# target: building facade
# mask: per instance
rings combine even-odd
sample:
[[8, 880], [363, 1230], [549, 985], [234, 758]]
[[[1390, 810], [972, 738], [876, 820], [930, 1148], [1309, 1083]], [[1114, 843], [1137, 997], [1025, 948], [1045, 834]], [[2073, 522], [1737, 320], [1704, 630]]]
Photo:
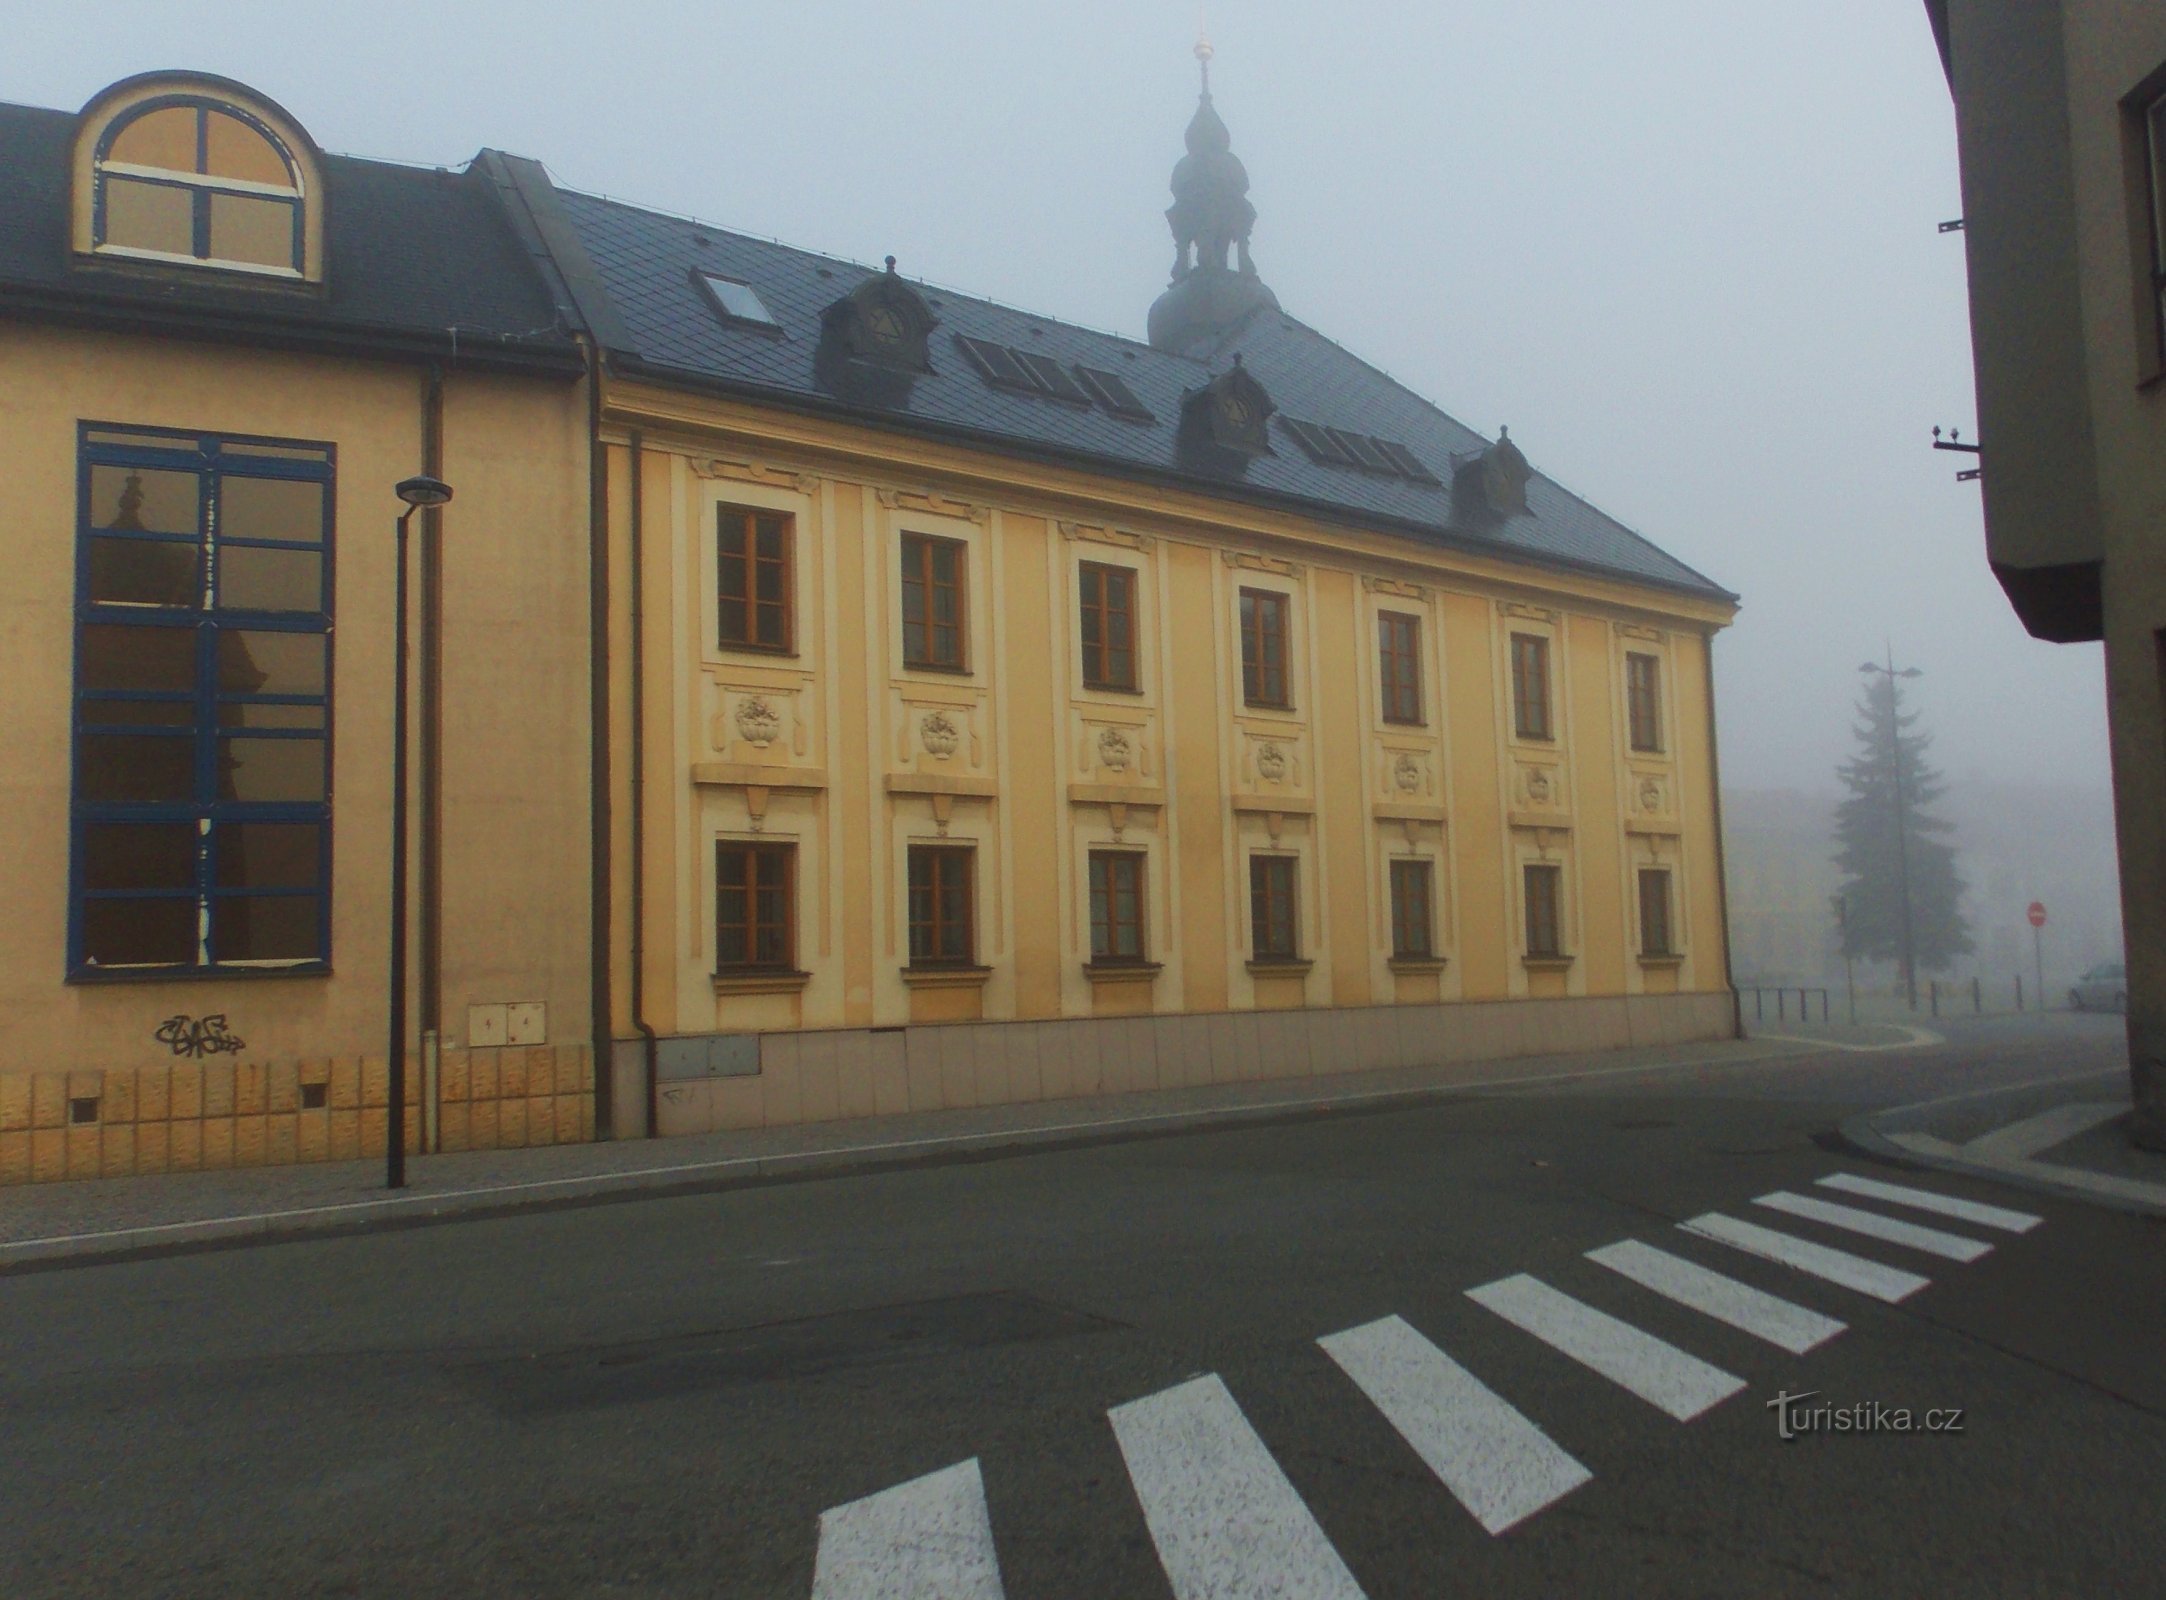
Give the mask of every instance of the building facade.
[[[0, 257], [0, 384], [12, 481], [35, 485], [11, 526], [11, 716], [28, 733], [4, 865], [20, 913], [0, 938], [0, 1180], [358, 1154], [382, 1137], [394, 482], [427, 469], [457, 492], [422, 539], [413, 1149], [698, 1131], [1239, 1079], [1726, 1036], [1731, 1030], [1709, 648], [1735, 598], [1538, 474], [1511, 439], [1478, 436], [1283, 312], [1250, 258], [1246, 177], [1206, 93], [1174, 176], [1176, 269], [1142, 343], [1072, 327], [870, 269], [560, 189], [538, 164], [488, 151], [457, 175], [317, 156], [292, 118], [240, 86], [165, 77], [118, 86], [77, 115], [9, 109], [11, 257]], [[231, 157], [219, 117], [269, 133], [285, 174]], [[276, 482], [288, 522], [250, 529], [258, 482]], [[280, 574], [254, 597], [232, 594], [251, 561]], [[194, 653], [160, 668], [128, 630]], [[289, 519], [303, 499], [323, 507], [317, 543]], [[133, 135], [133, 105], [188, 113]]]
[[2166, 13], [2144, 0], [2067, 0], [2012, 7], [1971, 0], [1927, 0], [1955, 104], [1960, 154], [1988, 556], [2020, 619], [2040, 639], [2104, 642], [2129, 986], [2128, 1024], [2139, 1140], [2166, 1149]]

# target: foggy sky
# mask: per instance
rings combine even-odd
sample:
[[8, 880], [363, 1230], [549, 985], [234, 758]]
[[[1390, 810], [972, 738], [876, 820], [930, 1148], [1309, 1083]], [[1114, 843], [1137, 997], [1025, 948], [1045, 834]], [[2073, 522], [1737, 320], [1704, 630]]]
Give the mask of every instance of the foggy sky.
[[[1953, 481], [1965, 459], [1929, 451], [1929, 426], [1973, 424], [1962, 240], [1934, 226], [1961, 213], [1950, 102], [1920, 1], [1456, 0], [1451, 5], [1215, 0], [1214, 96], [1253, 179], [1256, 263], [1287, 309], [1489, 435], [1504, 422], [1536, 466], [1744, 597], [1741, 619], [1717, 647], [1725, 783], [1826, 788], [1847, 749], [1858, 666], [1892, 637], [1951, 777], [2107, 782], [2100, 651], [2028, 641], [1985, 566], [1977, 489]], [[1182, 0], [957, 0], [523, 5], [469, 0], [186, 6], [1, 0], [0, 99], [74, 109], [105, 83], [152, 67], [200, 68], [243, 80], [281, 102], [327, 150], [457, 167], [487, 144], [543, 159], [559, 182], [868, 262], [893, 252], [906, 274], [1138, 338], [1171, 263], [1166, 183], [1196, 96], [1195, 6]]]

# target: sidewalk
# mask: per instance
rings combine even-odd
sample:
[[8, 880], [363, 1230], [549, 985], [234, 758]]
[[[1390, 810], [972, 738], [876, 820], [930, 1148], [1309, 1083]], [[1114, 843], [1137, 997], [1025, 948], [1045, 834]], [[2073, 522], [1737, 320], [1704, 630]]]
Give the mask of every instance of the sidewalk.
[[1028, 1148], [1056, 1147], [1294, 1117], [1337, 1109], [1380, 1109], [1518, 1085], [1730, 1065], [1800, 1053], [1794, 1044], [1740, 1041], [1263, 1081], [683, 1137], [409, 1157], [406, 1190], [386, 1192], [381, 1161], [330, 1163], [35, 1185], [0, 1190], [0, 1272], [291, 1237], [417, 1225], [539, 1208], [985, 1157]]
[[1842, 1134], [1863, 1149], [1939, 1168], [2143, 1214], [2166, 1217], [2166, 1154], [2134, 1147], [2126, 1132], [2131, 1107], [2127, 1068], [2116, 1066], [2093, 1075], [2036, 1082], [1938, 1099], [1861, 1116], [1844, 1125]]

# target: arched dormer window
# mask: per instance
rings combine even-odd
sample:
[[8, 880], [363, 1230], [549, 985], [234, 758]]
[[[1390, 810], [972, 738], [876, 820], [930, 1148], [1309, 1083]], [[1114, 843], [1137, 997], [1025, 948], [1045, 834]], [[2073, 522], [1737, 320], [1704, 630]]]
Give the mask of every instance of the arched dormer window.
[[116, 85], [94, 100], [83, 114], [76, 145], [75, 243], [87, 255], [180, 263], [304, 280], [320, 279], [321, 201], [317, 162], [305, 134], [267, 102], [219, 80], [160, 74]]

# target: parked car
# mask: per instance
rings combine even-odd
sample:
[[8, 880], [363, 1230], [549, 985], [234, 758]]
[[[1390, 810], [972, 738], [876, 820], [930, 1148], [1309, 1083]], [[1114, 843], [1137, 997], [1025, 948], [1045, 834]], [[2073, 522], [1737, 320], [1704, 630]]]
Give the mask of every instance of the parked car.
[[2125, 967], [2120, 964], [2100, 964], [2091, 968], [2080, 977], [2069, 993], [2069, 1002], [2072, 1009], [2126, 1011], [2127, 1003]]

